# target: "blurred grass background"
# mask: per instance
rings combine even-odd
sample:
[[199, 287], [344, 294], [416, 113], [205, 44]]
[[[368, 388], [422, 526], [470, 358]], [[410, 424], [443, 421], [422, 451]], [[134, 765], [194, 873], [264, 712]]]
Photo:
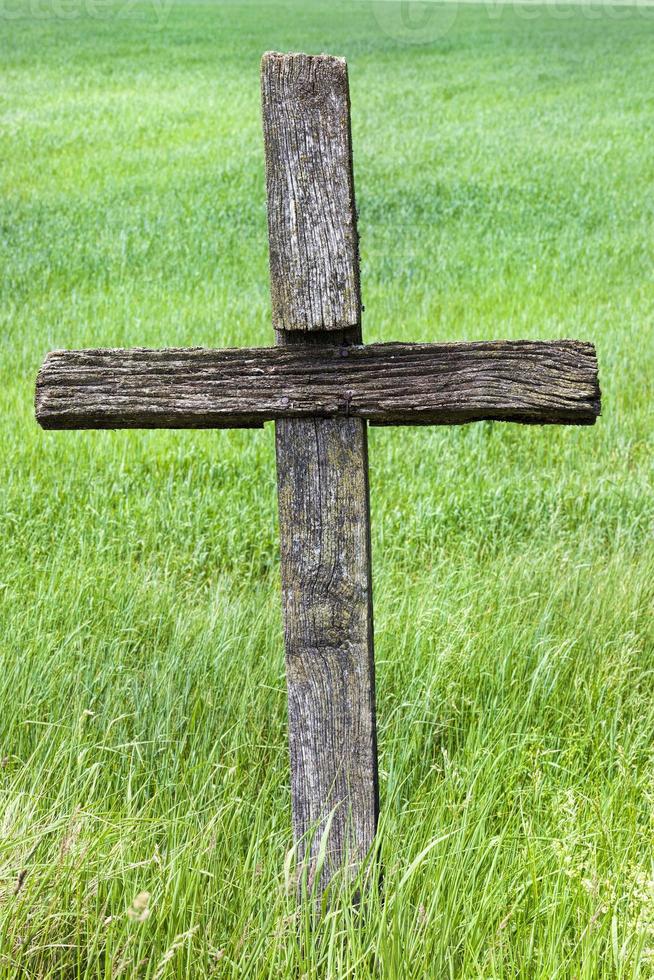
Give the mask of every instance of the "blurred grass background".
[[[0, 11], [0, 373], [2, 562], [0, 568], [0, 975], [7, 978], [334, 977], [654, 977], [654, 569], [653, 426], [654, 9], [642, 8], [350, 3], [182, 3], [177, 0], [17, 0]], [[291, 842], [284, 676], [279, 595], [273, 431], [42, 433], [33, 419], [33, 381], [44, 353], [54, 347], [271, 344], [258, 65], [264, 49], [326, 51], [348, 57], [367, 341], [577, 337], [597, 343], [604, 414], [593, 430], [482, 424], [462, 428], [372, 429], [370, 439], [384, 890], [357, 909], [342, 895], [316, 931], [294, 906], [283, 863]]]

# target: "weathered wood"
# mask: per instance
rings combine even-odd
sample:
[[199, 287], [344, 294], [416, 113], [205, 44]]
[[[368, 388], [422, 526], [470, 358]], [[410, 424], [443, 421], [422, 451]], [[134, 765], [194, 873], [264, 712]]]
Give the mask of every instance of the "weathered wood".
[[359, 282], [358, 245], [354, 199], [347, 66], [343, 58], [269, 52], [262, 57], [261, 82], [265, 150], [273, 325], [276, 329], [310, 331], [339, 329], [359, 326], [361, 310]]
[[[293, 826], [300, 859], [311, 885], [322, 891], [336, 870], [355, 871], [373, 843], [378, 817], [378, 797], [367, 444], [366, 422], [361, 419], [290, 418], [287, 411], [276, 427], [282, 589], [287, 673]], [[280, 363], [328, 361], [338, 377], [346, 344], [361, 342], [358, 249], [351, 152], [347, 67], [340, 58], [268, 54], [262, 60], [262, 99], [268, 203], [272, 305]], [[314, 388], [314, 377], [295, 367], [298, 384], [282, 394], [286, 411], [301, 389]], [[327, 837], [325, 862], [317, 882], [317, 860], [323, 835]]]
[[36, 414], [43, 428], [196, 427], [254, 426], [273, 419], [317, 416], [366, 418], [377, 424], [452, 424], [488, 419], [535, 423], [592, 424], [601, 410], [595, 351], [593, 345], [574, 341], [542, 342], [526, 341], [438, 344], [387, 344], [342, 346], [304, 345], [305, 334], [290, 334], [304, 343], [272, 348], [212, 350], [201, 349], [56, 351], [48, 355], [37, 381]]
[[276, 423], [276, 437], [282, 584], [286, 655], [294, 837], [299, 845], [299, 860], [308, 860], [309, 886], [314, 884], [315, 863], [327, 819], [334, 810], [327, 840], [327, 851], [319, 886], [321, 891], [337, 868], [355, 871], [373, 843], [378, 817], [377, 765], [366, 425], [362, 420], [293, 419]]

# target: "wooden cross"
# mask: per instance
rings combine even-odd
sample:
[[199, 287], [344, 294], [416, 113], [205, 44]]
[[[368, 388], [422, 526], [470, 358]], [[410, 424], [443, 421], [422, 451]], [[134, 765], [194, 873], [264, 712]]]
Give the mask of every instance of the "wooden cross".
[[321, 891], [337, 868], [357, 869], [371, 847], [379, 816], [375, 711], [367, 440], [367, 424], [453, 424], [482, 420], [593, 425], [601, 407], [594, 346], [577, 341], [362, 345], [358, 242], [353, 180], [347, 66], [343, 58], [270, 53], [263, 56], [261, 76], [267, 184], [272, 310], [277, 347], [253, 349], [107, 349], [51, 352], [37, 379], [36, 416], [45, 429], [252, 427], [275, 419], [294, 836], [312, 881], [322, 836], [327, 855], [316, 885]]

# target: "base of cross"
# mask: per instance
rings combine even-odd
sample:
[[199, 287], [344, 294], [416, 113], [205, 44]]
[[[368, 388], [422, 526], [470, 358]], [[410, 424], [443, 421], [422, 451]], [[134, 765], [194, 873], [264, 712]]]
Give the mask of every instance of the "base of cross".
[[338, 869], [354, 875], [372, 848], [379, 811], [376, 739], [367, 424], [458, 424], [485, 419], [526, 423], [593, 425], [601, 410], [595, 347], [575, 340], [363, 345], [347, 70], [343, 58], [269, 53], [261, 61], [273, 320], [278, 346], [269, 348], [217, 350], [199, 349], [54, 351], [47, 356], [36, 383], [36, 417], [44, 429], [253, 427], [275, 420], [294, 833], [307, 887], [320, 895]]

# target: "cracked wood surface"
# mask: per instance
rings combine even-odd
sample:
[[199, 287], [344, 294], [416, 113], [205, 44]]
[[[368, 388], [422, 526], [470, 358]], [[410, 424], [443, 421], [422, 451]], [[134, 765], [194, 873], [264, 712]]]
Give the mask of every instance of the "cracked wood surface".
[[[378, 793], [367, 440], [366, 422], [359, 418], [285, 418], [276, 422], [276, 449], [291, 770], [291, 788], [294, 835], [310, 887], [322, 892], [336, 870], [353, 875], [372, 847], [378, 819]], [[344, 344], [361, 342], [358, 249], [351, 153], [347, 66], [341, 58], [267, 54], [262, 60], [262, 101], [265, 148], [273, 319], [278, 347], [274, 354], [287, 364], [323, 359], [342, 364]], [[326, 854], [322, 870], [317, 865], [323, 834]], [[305, 375], [299, 387], [313, 389], [313, 382]], [[300, 392], [283, 393], [289, 405]]]
[[284, 616], [294, 833], [301, 859], [309, 859], [308, 876], [312, 884], [321, 838], [332, 810], [325, 863], [319, 885], [321, 890], [336, 869], [349, 867], [354, 873], [372, 845], [378, 818], [378, 805], [367, 449], [366, 422], [352, 418], [343, 420], [291, 419], [276, 424], [282, 591]]
[[300, 343], [269, 348], [216, 350], [200, 349], [56, 351], [48, 355], [37, 382], [36, 414], [43, 428], [215, 427], [254, 426], [273, 419], [348, 416], [368, 419], [375, 424], [453, 424], [485, 419], [537, 423], [592, 424], [599, 413], [600, 399], [594, 346], [576, 341], [541, 342], [525, 341], [438, 344], [306, 345], [306, 335], [292, 334]]
[[273, 327], [290, 331], [324, 331], [358, 327], [361, 314], [357, 231], [353, 180], [347, 64], [343, 58], [269, 52], [262, 57], [261, 84], [265, 151]]

